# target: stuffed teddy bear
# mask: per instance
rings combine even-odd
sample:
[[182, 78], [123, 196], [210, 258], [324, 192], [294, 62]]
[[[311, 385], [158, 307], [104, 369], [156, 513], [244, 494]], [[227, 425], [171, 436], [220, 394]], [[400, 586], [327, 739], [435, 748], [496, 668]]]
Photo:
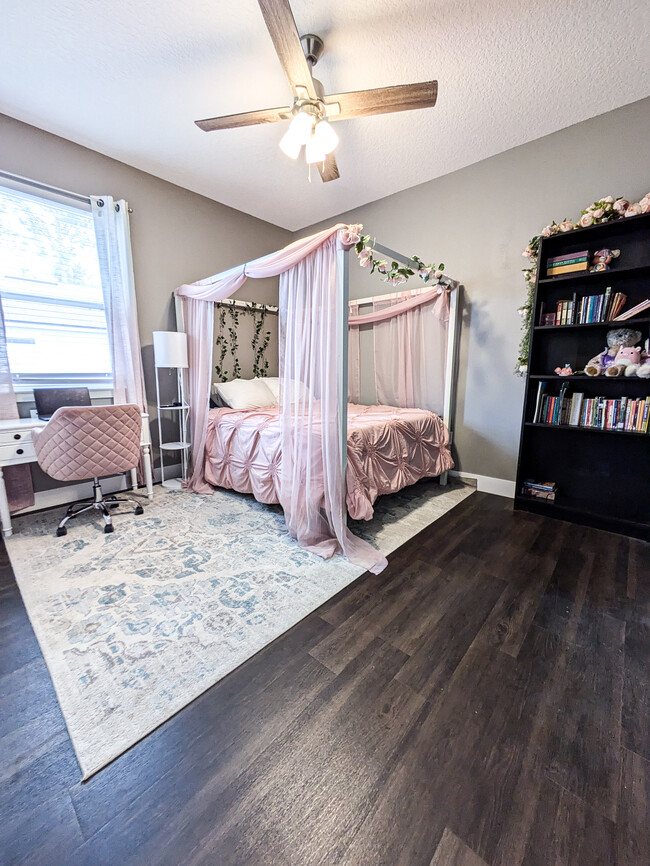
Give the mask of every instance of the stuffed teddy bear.
[[640, 346], [635, 347], [621, 347], [616, 356], [613, 363], [606, 368], [605, 373], [605, 377], [615, 377], [623, 375], [627, 377], [634, 376], [640, 367], [641, 354], [642, 350]]
[[[620, 328], [611, 330], [607, 334], [607, 347], [598, 355], [593, 357], [585, 366], [585, 374], [589, 376], [598, 376], [604, 374], [609, 367], [615, 363], [617, 355], [622, 348], [630, 348], [635, 346], [641, 339], [641, 332], [627, 328]], [[618, 371], [615, 375], [621, 375]]]

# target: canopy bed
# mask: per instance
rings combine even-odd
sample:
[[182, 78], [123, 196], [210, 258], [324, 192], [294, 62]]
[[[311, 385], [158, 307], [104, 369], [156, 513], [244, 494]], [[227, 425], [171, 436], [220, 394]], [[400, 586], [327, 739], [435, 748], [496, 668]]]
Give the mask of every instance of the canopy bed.
[[[176, 290], [178, 326], [188, 333], [192, 469], [186, 486], [196, 493], [211, 493], [213, 484], [252, 493], [261, 501], [281, 503], [289, 532], [303, 548], [325, 557], [338, 553], [376, 573], [387, 565], [384, 556], [348, 529], [346, 510], [355, 518], [370, 518], [376, 496], [399, 489], [421, 477], [440, 475], [442, 484], [452, 463], [449, 450], [457, 326], [457, 283], [449, 279], [425, 291], [402, 293], [390, 308], [349, 316], [349, 251], [358, 241], [360, 227], [339, 224], [293, 243], [282, 250]], [[444, 324], [446, 359], [444, 382], [443, 421], [436, 414], [405, 404], [402, 408], [348, 405], [348, 332], [373, 321], [384, 321], [428, 306]], [[280, 275], [279, 309], [280, 375], [278, 405], [243, 410], [209, 409], [213, 358], [214, 305], [235, 293], [248, 278], [262, 278]], [[378, 249], [418, 269], [418, 263], [377, 245]]]

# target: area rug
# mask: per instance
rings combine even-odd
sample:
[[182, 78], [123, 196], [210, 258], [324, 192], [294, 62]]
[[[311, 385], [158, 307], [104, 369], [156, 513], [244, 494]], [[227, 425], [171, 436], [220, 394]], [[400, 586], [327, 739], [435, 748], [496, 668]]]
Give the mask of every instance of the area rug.
[[[286, 533], [281, 508], [259, 504], [251, 497], [220, 489], [210, 498], [158, 488], [142, 516], [115, 516], [115, 532], [105, 536], [93, 518], [75, 522], [64, 539], [53, 536], [59, 512], [27, 515], [14, 521], [15, 534], [6, 541], [11, 562], [29, 616], [46, 661], [84, 778], [89, 777], [359, 576], [363, 570], [338, 557], [325, 561], [302, 550]], [[431, 479], [378, 501], [373, 521], [353, 524], [357, 532], [387, 555], [474, 491], [454, 480], [446, 488]]]

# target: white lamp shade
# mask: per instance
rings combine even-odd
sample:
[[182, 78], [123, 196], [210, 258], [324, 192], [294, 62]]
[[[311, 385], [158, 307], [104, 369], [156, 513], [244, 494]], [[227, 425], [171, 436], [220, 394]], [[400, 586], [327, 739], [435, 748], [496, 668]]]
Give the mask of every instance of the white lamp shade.
[[187, 336], [184, 332], [154, 331], [153, 334], [154, 356], [155, 367], [184, 368], [188, 368]]
[[314, 138], [317, 144], [325, 154], [329, 154], [336, 148], [339, 142], [338, 135], [330, 124], [326, 120], [321, 120], [316, 126], [314, 132]]

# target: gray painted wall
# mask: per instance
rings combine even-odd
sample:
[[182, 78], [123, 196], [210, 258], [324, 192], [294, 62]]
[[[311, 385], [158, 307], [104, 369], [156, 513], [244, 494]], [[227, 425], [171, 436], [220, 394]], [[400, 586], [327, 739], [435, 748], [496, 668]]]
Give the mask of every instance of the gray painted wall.
[[[647, 138], [650, 127], [650, 98], [549, 135], [446, 176], [374, 202], [296, 233], [296, 238], [339, 221], [363, 223], [366, 231], [394, 250], [445, 263], [447, 273], [465, 284], [465, 306], [462, 328], [455, 433], [457, 467], [467, 472], [513, 480], [515, 476], [524, 382], [512, 375], [520, 336], [520, 317], [516, 311], [523, 301], [526, 289], [520, 272], [526, 263], [521, 254], [529, 239], [553, 219], [578, 218], [580, 210], [598, 198], [611, 194], [637, 200], [650, 190]], [[363, 272], [352, 261], [351, 297], [367, 296], [395, 290]]]
[[[0, 168], [33, 179], [83, 194], [106, 194], [127, 199], [132, 208], [131, 229], [140, 336], [151, 419], [155, 420], [155, 381], [153, 376], [152, 330], [175, 329], [175, 320], [171, 294], [178, 285], [205, 277], [282, 247], [293, 238], [288, 231], [198, 195], [71, 142], [0, 114]], [[277, 304], [278, 278], [270, 280], [249, 280], [235, 297]], [[240, 338], [240, 354], [245, 374], [250, 358], [250, 339]], [[52, 485], [51, 479], [35, 478], [37, 490]], [[273, 364], [277, 366], [277, 344], [276, 340], [270, 352]], [[157, 442], [157, 425], [152, 422], [152, 435]]]

